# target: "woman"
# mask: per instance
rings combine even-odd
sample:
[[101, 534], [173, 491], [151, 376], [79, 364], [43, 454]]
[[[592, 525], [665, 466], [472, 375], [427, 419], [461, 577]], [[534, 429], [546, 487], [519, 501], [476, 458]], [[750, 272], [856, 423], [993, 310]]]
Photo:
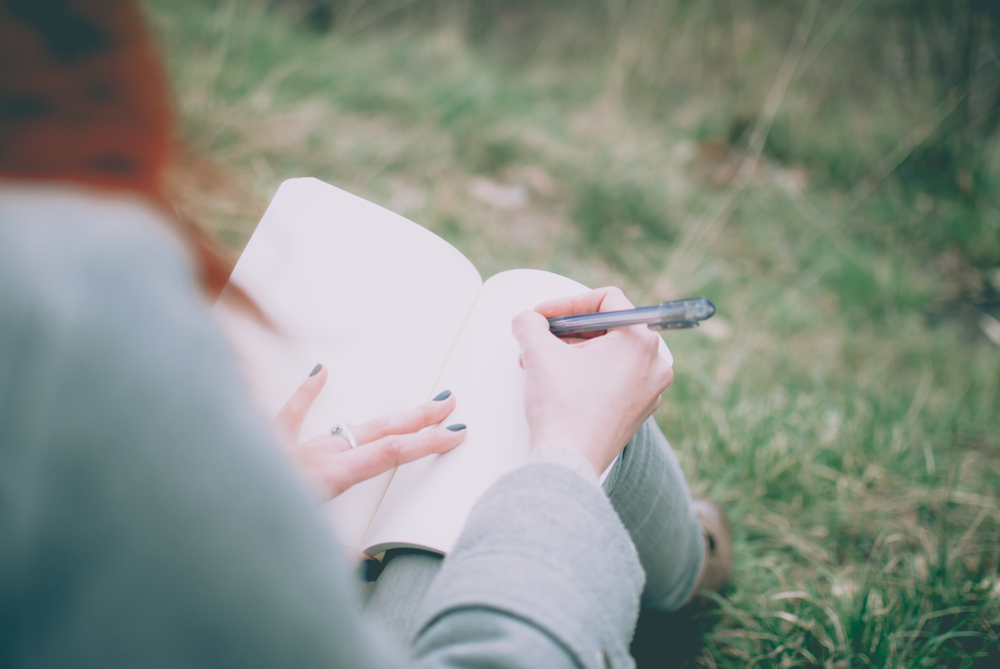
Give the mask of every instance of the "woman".
[[[502, 478], [478, 503], [455, 550], [444, 560], [410, 553], [392, 557], [368, 596], [363, 620], [347, 564], [268, 427], [252, 411], [230, 353], [208, 318], [204, 294], [216, 294], [229, 274], [208, 242], [169, 214], [162, 178], [173, 129], [163, 74], [136, 9], [126, 0], [0, 0], [0, 434], [0, 666], [402, 666], [629, 666], [628, 646], [640, 602], [675, 609], [722, 572], [714, 568], [677, 463], [649, 418], [672, 374], [656, 353], [655, 334], [634, 327], [571, 346], [550, 336], [543, 316], [631, 306], [618, 291], [609, 288], [520, 315], [512, 325], [522, 348], [534, 462]], [[417, 436], [418, 427], [439, 422], [459, 398], [451, 397], [388, 421], [396, 449], [370, 443], [359, 452], [410, 458], [456, 446], [462, 433], [440, 427]], [[335, 492], [394, 462], [343, 463], [335, 437], [288, 447], [307, 476]], [[325, 378], [325, 370], [306, 382], [281, 422], [288, 435]], [[626, 448], [602, 491], [595, 476]], [[383, 643], [386, 628], [402, 645]]]

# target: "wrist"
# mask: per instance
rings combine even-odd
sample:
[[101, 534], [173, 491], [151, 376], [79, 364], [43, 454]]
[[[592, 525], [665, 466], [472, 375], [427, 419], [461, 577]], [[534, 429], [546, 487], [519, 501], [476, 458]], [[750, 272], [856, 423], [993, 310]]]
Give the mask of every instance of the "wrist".
[[537, 463], [556, 464], [570, 469], [595, 486], [600, 486], [599, 477], [600, 471], [595, 468], [592, 462], [576, 449], [568, 448], [564, 446], [546, 445], [534, 449], [530, 456], [530, 462]]

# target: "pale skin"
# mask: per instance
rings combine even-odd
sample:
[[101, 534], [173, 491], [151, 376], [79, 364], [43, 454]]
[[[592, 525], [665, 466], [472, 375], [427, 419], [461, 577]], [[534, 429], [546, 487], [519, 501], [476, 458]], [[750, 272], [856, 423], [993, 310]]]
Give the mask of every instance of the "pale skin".
[[607, 287], [579, 295], [549, 301], [518, 315], [512, 323], [513, 332], [521, 347], [521, 360], [525, 375], [525, 400], [531, 448], [558, 447], [580, 452], [598, 474], [605, 470], [659, 405], [662, 393], [672, 381], [673, 369], [659, 353], [660, 335], [642, 325], [594, 333], [587, 339], [562, 340], [550, 334], [546, 319], [551, 317], [635, 308], [618, 288]]
[[[589, 334], [584, 338], [560, 339], [549, 333], [546, 317], [629, 309], [634, 307], [619, 289], [611, 287], [549, 301], [516, 316], [511, 329], [521, 348], [521, 364], [525, 372], [525, 399], [531, 449], [551, 446], [580, 452], [598, 474], [604, 471], [660, 403], [660, 397], [673, 378], [672, 368], [659, 353], [659, 335], [642, 325]], [[283, 446], [304, 478], [326, 498], [335, 497], [353, 485], [410, 461], [432, 454], [447, 452], [464, 441], [467, 429], [448, 430], [444, 422], [457, 403], [454, 394], [440, 401], [430, 401], [411, 409], [352, 426], [359, 448], [353, 450], [343, 437], [325, 434], [300, 443], [297, 435], [308, 409], [327, 381], [329, 371], [324, 367], [304, 382], [275, 419]]]
[[354, 485], [406, 463], [432, 454], [447, 452], [465, 440], [466, 429], [450, 430], [441, 423], [455, 409], [456, 397], [452, 395], [442, 400], [426, 402], [414, 408], [351, 426], [359, 448], [353, 449], [344, 437], [327, 433], [302, 442], [298, 441], [300, 427], [309, 408], [327, 381], [328, 371], [324, 365], [315, 375], [308, 377], [277, 416], [275, 424], [281, 443], [306, 481], [326, 499], [335, 497]]

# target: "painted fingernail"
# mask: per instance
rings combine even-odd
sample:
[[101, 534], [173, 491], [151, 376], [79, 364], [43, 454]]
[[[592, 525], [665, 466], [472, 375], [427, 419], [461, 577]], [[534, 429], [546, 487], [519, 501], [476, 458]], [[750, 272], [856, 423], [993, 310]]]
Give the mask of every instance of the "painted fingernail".
[[450, 390], [445, 390], [440, 393], [434, 397], [432, 401], [442, 401], [448, 398], [452, 394]]
[[447, 430], [455, 432], [460, 431], [466, 429], [466, 425], [462, 424], [454, 424], [446, 428]]
[[313, 369], [309, 375], [311, 377], [316, 375], [322, 368], [322, 364], [316, 364], [316, 365]]

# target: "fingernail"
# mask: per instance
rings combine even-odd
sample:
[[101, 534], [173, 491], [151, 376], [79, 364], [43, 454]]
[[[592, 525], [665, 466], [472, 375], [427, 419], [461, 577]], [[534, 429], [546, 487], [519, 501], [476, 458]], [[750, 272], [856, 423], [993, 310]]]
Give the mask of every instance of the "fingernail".
[[466, 429], [466, 425], [462, 424], [454, 424], [446, 428], [447, 430], [455, 432], [460, 431]]
[[316, 365], [313, 369], [309, 375], [311, 377], [316, 375], [322, 368], [322, 364], [316, 364]]
[[448, 398], [452, 394], [450, 390], [445, 390], [440, 393], [434, 397], [432, 401], [442, 401]]

